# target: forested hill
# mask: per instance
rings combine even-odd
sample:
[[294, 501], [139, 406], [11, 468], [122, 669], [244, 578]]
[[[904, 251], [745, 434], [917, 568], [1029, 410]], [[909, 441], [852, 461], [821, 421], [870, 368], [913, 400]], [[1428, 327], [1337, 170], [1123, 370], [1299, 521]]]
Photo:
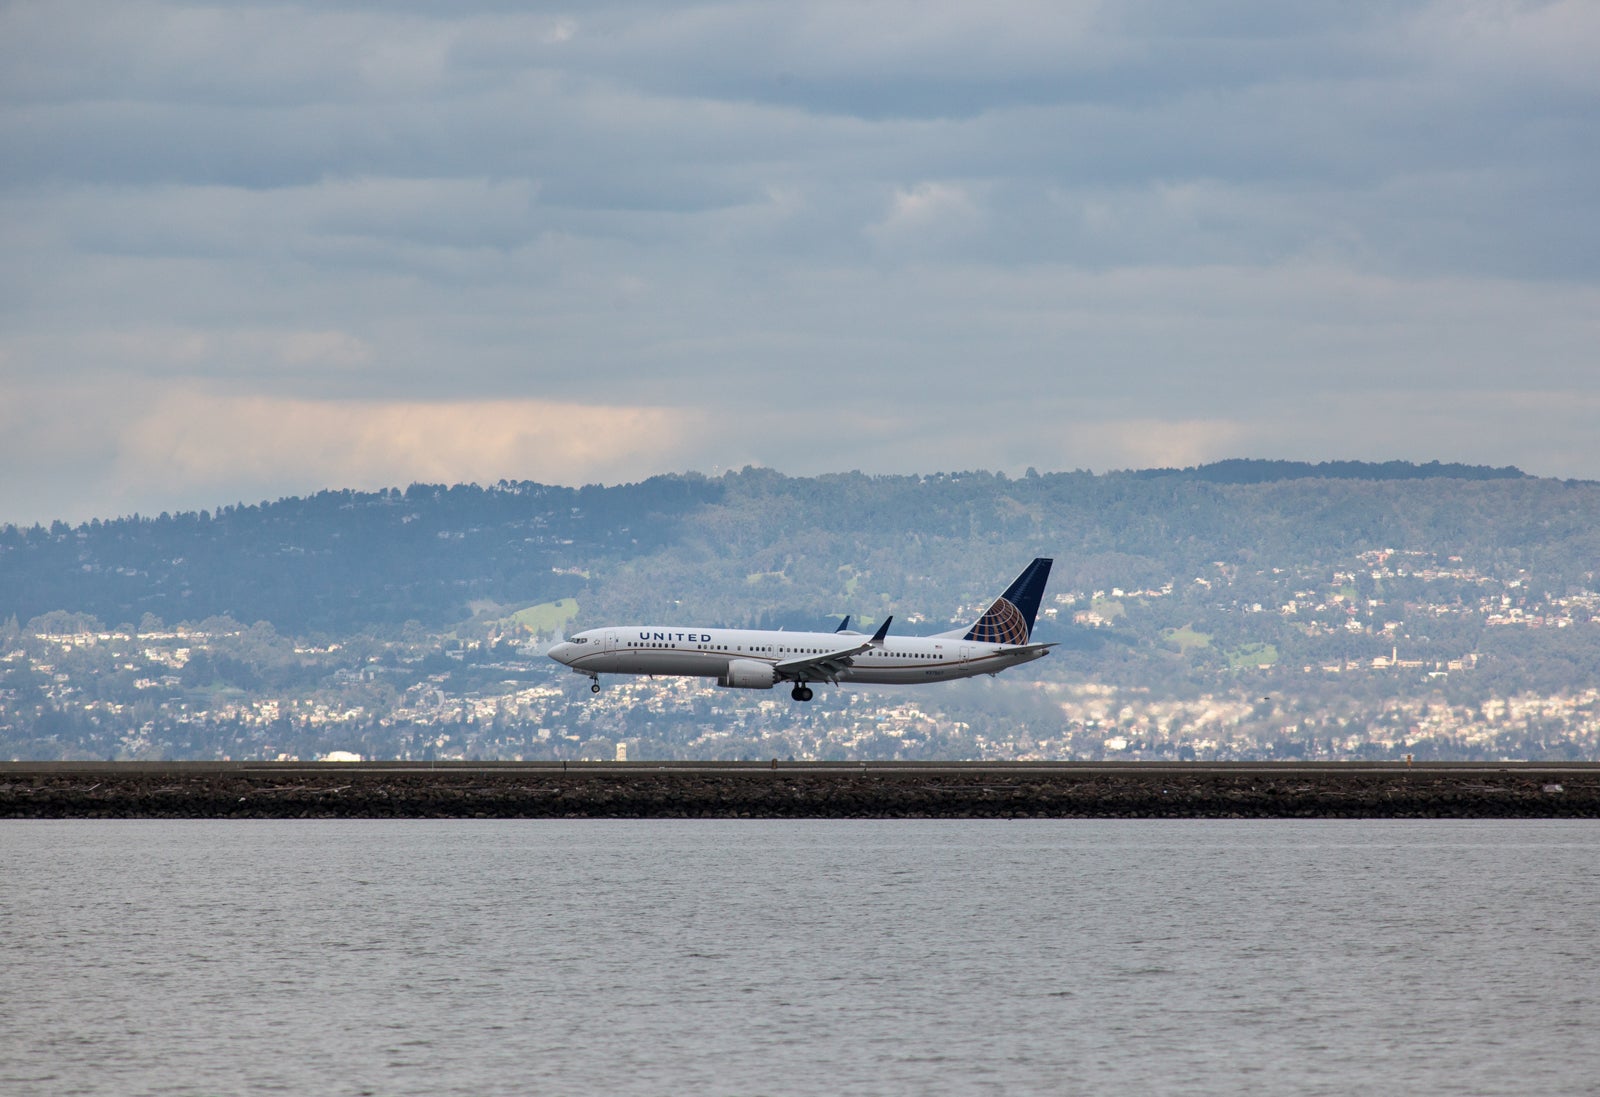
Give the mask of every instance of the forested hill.
[[492, 487], [423, 485], [374, 492], [326, 491], [312, 496], [151, 518], [136, 516], [81, 525], [0, 529], [0, 618], [62, 610], [91, 614], [108, 624], [139, 621], [148, 613], [172, 623], [224, 614], [246, 622], [268, 620], [281, 629], [337, 632], [412, 619], [437, 625], [469, 617], [475, 602], [543, 600], [571, 595], [584, 585], [575, 560], [647, 553], [673, 539], [684, 514], [722, 498], [723, 485], [698, 476], [665, 476], [629, 486], [569, 488], [506, 481]]
[[1162, 468], [1135, 471], [1131, 474], [1140, 478], [1177, 477], [1211, 482], [1241, 484], [1300, 479], [1411, 480], [1444, 478], [1469, 480], [1524, 479], [1528, 475], [1513, 466], [1499, 467], [1478, 466], [1432, 461], [1421, 464], [1399, 461], [1378, 463], [1354, 461], [1307, 462], [1253, 459], [1230, 459], [1209, 464], [1182, 469]]
[[64, 611], [91, 615], [108, 626], [159, 618], [170, 624], [225, 614], [242, 622], [269, 621], [283, 632], [342, 632], [414, 621], [434, 627], [568, 597], [579, 599], [581, 621], [691, 617], [699, 621], [810, 620], [831, 612], [870, 615], [909, 606], [945, 610], [990, 596], [1034, 554], [1058, 559], [1054, 589], [1160, 584], [1216, 566], [1329, 566], [1371, 549], [1423, 550], [1469, 557], [1483, 566], [1527, 570], [1545, 584], [1584, 586], [1600, 558], [1600, 485], [1529, 478], [1517, 470], [1442, 465], [1230, 461], [1194, 469], [1030, 475], [1019, 480], [981, 472], [914, 476], [843, 474], [798, 479], [755, 468], [711, 479], [697, 474], [660, 476], [632, 485], [572, 489], [528, 483], [413, 487], [373, 492], [340, 491], [201, 512], [0, 530], [0, 620]]

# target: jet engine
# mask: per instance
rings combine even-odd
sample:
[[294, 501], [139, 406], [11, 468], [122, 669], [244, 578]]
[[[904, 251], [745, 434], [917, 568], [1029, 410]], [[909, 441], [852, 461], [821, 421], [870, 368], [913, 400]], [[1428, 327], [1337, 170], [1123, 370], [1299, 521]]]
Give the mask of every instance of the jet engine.
[[732, 688], [772, 689], [777, 679], [777, 675], [772, 665], [758, 660], [742, 659], [729, 660], [727, 671], [717, 679], [719, 685]]

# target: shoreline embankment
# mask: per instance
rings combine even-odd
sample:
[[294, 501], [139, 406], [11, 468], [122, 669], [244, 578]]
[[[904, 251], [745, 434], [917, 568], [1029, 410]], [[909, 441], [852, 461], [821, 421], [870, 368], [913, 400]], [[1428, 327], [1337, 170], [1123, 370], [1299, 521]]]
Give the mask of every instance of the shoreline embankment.
[[175, 818], [1528, 818], [1600, 818], [1600, 763], [1473, 762], [1445, 763], [867, 763], [770, 761], [582, 763], [452, 762], [301, 763], [297, 762], [0, 762], [0, 819]]

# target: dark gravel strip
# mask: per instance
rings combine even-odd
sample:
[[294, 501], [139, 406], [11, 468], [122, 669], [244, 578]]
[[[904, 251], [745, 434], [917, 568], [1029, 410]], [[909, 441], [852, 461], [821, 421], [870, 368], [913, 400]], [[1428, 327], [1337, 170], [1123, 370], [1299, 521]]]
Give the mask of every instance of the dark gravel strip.
[[1002, 818], [1041, 817], [1174, 818], [1600, 818], [1600, 766], [1477, 768], [1449, 767], [1091, 767], [702, 767], [645, 768], [463, 767], [436, 770], [339, 766], [257, 767], [176, 764], [147, 767], [87, 766], [67, 771], [0, 765], [0, 818], [730, 818]]

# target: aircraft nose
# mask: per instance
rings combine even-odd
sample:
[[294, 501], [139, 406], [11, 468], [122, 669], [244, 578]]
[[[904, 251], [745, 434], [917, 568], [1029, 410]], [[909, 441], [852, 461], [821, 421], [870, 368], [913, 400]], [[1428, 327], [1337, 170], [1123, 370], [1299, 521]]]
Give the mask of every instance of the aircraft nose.
[[569, 642], [561, 642], [551, 647], [547, 653], [550, 658], [565, 665], [569, 665], [576, 651], [576, 645]]

